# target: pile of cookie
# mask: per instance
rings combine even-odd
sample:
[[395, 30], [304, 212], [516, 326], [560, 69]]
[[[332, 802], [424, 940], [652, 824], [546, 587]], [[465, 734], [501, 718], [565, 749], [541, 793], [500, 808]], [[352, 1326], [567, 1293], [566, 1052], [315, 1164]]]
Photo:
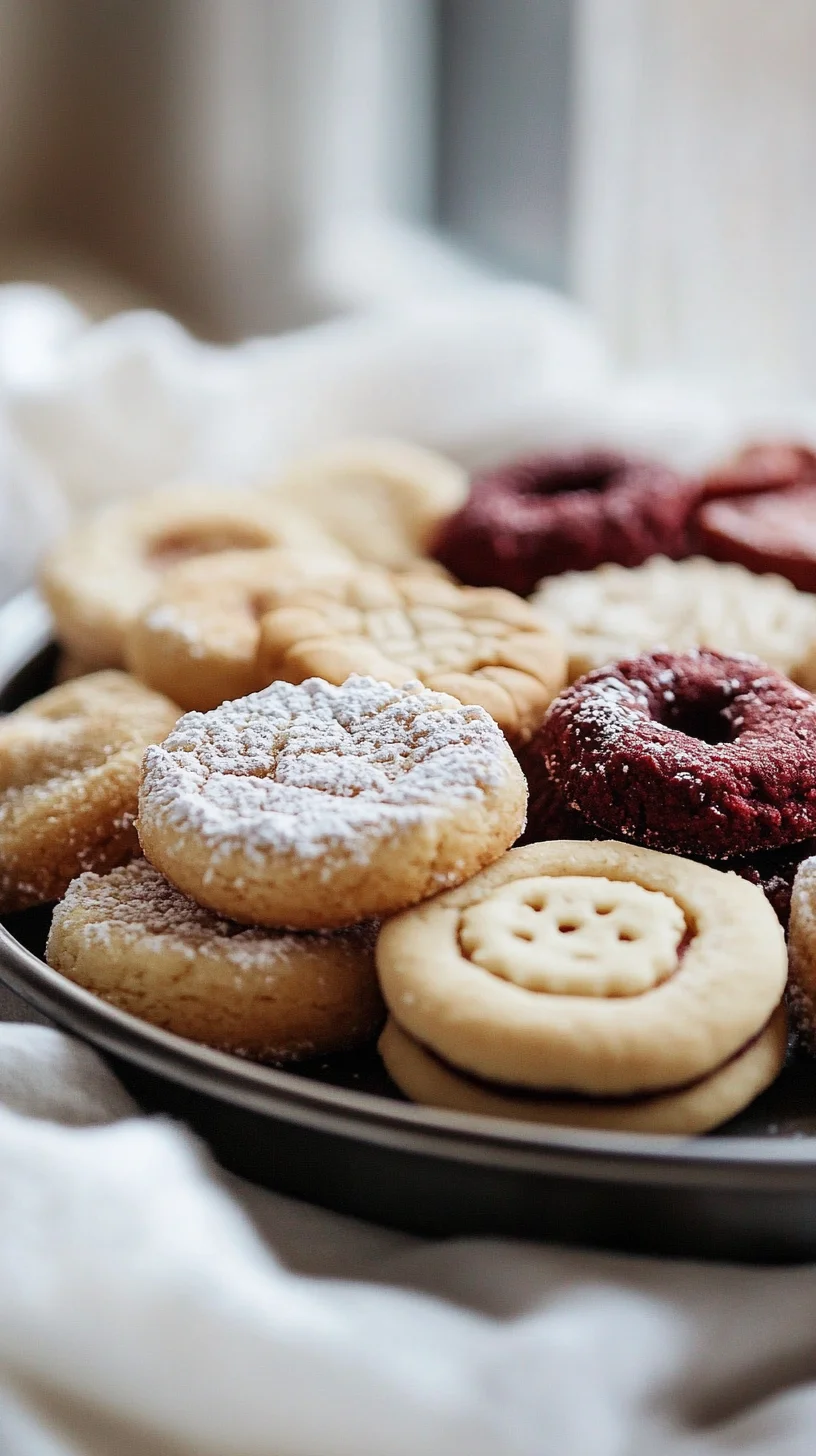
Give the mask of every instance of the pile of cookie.
[[45, 563], [42, 581], [63, 650], [59, 685], [0, 723], [0, 912], [56, 902], [47, 950], [49, 964], [110, 1003], [177, 1034], [263, 1061], [288, 1062], [378, 1042], [387, 1070], [404, 1095], [434, 1105], [543, 1122], [689, 1134], [720, 1125], [772, 1082], [786, 1057], [787, 915], [799, 1019], [813, 1021], [816, 991], [816, 698], [816, 531], [816, 456], [802, 446], [757, 446], [702, 481], [607, 451], [546, 455], [476, 477], [431, 452], [395, 442], [359, 441], [302, 460], [263, 490], [172, 489], [115, 505], [76, 527]]

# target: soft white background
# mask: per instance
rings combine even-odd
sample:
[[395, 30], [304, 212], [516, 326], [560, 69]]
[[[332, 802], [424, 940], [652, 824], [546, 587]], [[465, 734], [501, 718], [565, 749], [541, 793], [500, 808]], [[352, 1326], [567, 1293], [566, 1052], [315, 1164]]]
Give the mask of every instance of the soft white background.
[[[629, 1259], [493, 1241], [426, 1242], [341, 1219], [225, 1178], [183, 1129], [141, 1118], [94, 1053], [49, 1028], [8, 1022], [0, 1027], [0, 1451], [5, 1456], [210, 1456], [596, 1456], [700, 1456], [704, 1453], [810, 1454], [816, 1417], [816, 1271], [738, 1269]], [[780, 416], [676, 389], [668, 382], [616, 376], [586, 320], [540, 290], [472, 284], [436, 302], [321, 327], [303, 335], [219, 350], [199, 346], [165, 317], [136, 313], [89, 329], [81, 314], [47, 290], [0, 289], [0, 581], [7, 592], [28, 579], [40, 549], [66, 516], [95, 501], [174, 478], [259, 481], [296, 450], [353, 430], [404, 434], [478, 464], [520, 447], [572, 439], [615, 439], [697, 466], [762, 428], [784, 428]], [[792, 426], [816, 438], [813, 420], [804, 413]]]

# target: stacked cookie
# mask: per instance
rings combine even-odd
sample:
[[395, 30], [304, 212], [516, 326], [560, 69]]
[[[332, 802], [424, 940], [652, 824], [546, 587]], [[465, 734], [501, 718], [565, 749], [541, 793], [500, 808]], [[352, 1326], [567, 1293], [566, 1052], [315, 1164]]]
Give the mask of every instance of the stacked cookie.
[[675, 857], [613, 843], [559, 843], [517, 848], [468, 883], [386, 923], [378, 940], [377, 959], [390, 1018], [379, 1044], [385, 1064], [396, 1083], [416, 1101], [465, 1111], [563, 1125], [684, 1134], [704, 1131], [733, 1116], [774, 1080], [785, 1058], [787, 1031], [782, 999], [787, 971], [784, 938], [765, 897], [736, 877]]
[[282, 1061], [347, 1049], [370, 1040], [383, 1019], [374, 966], [375, 921], [469, 877], [503, 852], [523, 827], [527, 797], [523, 775], [498, 728], [484, 711], [415, 685], [398, 689], [372, 679], [351, 677], [341, 688], [316, 679], [299, 686], [277, 683], [256, 695], [181, 718], [162, 744], [146, 750], [139, 801], [138, 835], [145, 857], [107, 875], [85, 874], [73, 882], [54, 915], [47, 950], [49, 964], [113, 1004], [179, 1034], [260, 1059]]

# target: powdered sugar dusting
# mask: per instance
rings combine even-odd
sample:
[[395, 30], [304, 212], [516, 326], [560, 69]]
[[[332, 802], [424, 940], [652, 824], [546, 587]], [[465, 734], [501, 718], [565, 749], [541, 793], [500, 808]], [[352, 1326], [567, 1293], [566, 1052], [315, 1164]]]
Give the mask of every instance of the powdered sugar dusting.
[[189, 961], [205, 956], [226, 957], [236, 970], [259, 973], [268, 971], [274, 962], [289, 958], [294, 950], [305, 944], [351, 937], [362, 948], [373, 948], [377, 926], [372, 922], [340, 932], [292, 932], [244, 927], [203, 908], [179, 892], [145, 860], [138, 860], [104, 875], [85, 873], [74, 880], [54, 912], [53, 926], [56, 930], [77, 913], [82, 917], [84, 939], [88, 945], [144, 947], [159, 952], [169, 950]]
[[399, 828], [431, 820], [500, 786], [507, 776], [509, 752], [501, 732], [484, 710], [410, 683], [401, 688], [356, 675], [337, 688], [316, 677], [296, 686], [282, 682], [207, 713], [187, 713], [162, 745], [147, 750], [139, 811], [165, 830], [195, 831], [216, 854], [238, 848], [250, 856], [271, 851], [316, 858], [336, 847], [361, 860], [369, 859], [373, 841], [386, 840]]

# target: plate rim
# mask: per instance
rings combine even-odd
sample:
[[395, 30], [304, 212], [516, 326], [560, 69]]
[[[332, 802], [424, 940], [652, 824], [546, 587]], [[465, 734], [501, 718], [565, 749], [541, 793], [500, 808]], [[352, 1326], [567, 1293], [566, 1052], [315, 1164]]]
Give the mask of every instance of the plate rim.
[[[0, 982], [57, 1024], [109, 1054], [196, 1091], [259, 1114], [333, 1134], [443, 1158], [597, 1181], [691, 1186], [707, 1190], [813, 1191], [816, 1187], [816, 1136], [702, 1138], [557, 1127], [427, 1107], [311, 1080], [290, 1071], [248, 1061], [183, 1038], [118, 1009], [53, 970], [0, 924]], [[53, 631], [47, 608], [35, 591], [26, 591], [0, 607], [0, 692], [12, 677], [50, 643]]]

